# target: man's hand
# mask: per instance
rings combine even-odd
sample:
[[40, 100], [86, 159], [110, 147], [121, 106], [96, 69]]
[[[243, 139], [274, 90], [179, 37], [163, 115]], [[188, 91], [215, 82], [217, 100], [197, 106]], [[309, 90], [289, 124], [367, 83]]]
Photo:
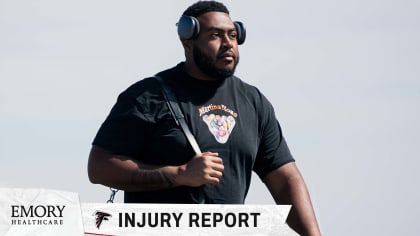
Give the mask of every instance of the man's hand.
[[215, 185], [219, 183], [223, 173], [224, 167], [222, 159], [218, 157], [218, 153], [208, 152], [203, 153], [195, 156], [187, 163], [179, 167], [178, 174], [175, 179], [175, 185], [183, 185], [193, 187], [197, 187], [206, 184], [210, 184]]

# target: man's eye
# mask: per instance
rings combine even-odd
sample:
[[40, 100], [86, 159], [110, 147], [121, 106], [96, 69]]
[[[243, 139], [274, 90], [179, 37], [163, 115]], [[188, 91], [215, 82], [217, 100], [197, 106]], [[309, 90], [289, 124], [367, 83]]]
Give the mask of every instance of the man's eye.
[[233, 39], [237, 38], [237, 34], [235, 33], [233, 33], [228, 36], [232, 39]]
[[218, 37], [221, 35], [217, 32], [213, 33], [210, 35], [213, 37]]

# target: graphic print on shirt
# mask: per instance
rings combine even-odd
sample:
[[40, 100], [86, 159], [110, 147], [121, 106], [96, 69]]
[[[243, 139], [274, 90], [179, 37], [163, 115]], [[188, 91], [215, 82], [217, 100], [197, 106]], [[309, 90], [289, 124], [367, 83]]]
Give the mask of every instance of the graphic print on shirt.
[[[202, 119], [206, 124], [209, 130], [216, 140], [218, 142], [222, 144], [226, 143], [232, 131], [235, 126], [236, 122], [235, 118], [237, 118], [238, 114], [223, 104], [217, 105], [210, 104], [210, 105], [199, 108], [199, 112]], [[227, 114], [220, 114], [216, 111], [220, 111]]]

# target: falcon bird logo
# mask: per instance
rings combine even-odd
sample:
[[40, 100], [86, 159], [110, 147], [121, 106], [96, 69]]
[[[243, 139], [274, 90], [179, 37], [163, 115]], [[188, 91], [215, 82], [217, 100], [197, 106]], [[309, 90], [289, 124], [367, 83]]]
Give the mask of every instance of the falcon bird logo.
[[100, 211], [97, 211], [93, 214], [97, 217], [95, 219], [97, 228], [99, 229], [104, 219], [105, 220], [109, 220], [108, 216], [109, 217], [112, 217], [112, 215], [108, 213]]

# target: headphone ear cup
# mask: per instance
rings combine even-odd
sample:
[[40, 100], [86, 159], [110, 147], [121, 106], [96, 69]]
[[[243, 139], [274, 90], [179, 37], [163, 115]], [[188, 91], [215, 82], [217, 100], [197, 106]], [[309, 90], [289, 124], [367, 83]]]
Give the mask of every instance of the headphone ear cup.
[[195, 17], [189, 16], [181, 16], [177, 24], [177, 31], [180, 39], [183, 40], [187, 40], [195, 38], [198, 34], [200, 30], [200, 26], [198, 21]]
[[238, 45], [240, 45], [244, 43], [246, 38], [246, 30], [242, 22], [236, 21], [234, 23], [237, 33], [237, 39]]

